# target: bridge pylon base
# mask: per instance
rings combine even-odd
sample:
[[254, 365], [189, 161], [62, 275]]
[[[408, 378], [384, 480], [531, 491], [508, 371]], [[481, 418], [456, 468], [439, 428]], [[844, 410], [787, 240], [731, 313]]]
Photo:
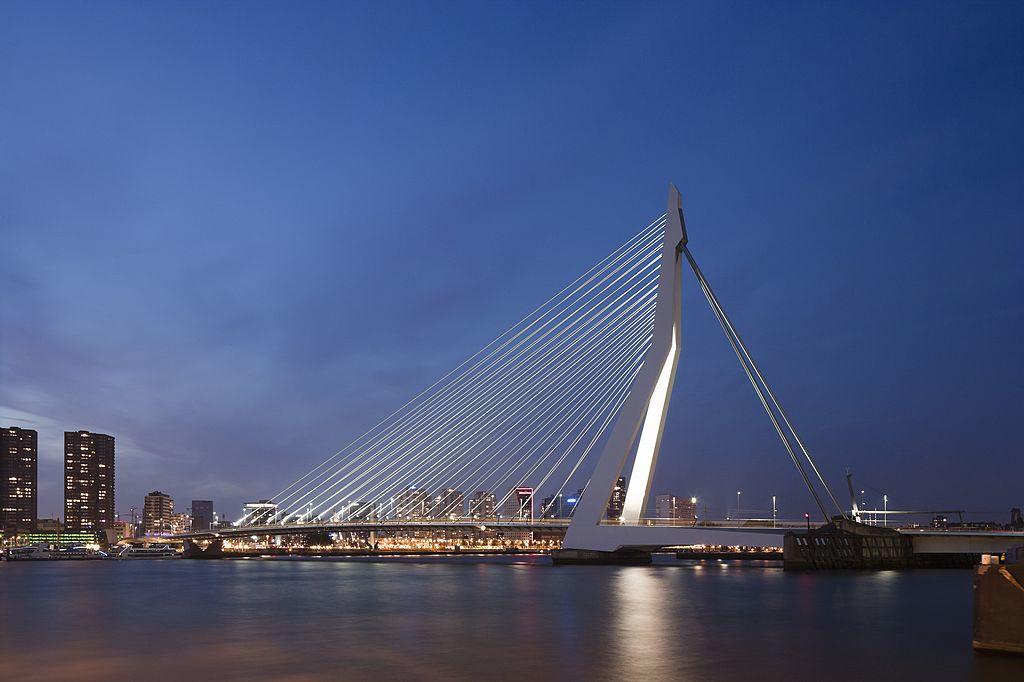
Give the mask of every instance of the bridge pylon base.
[[554, 565], [647, 565], [652, 563], [652, 555], [650, 551], [633, 549], [622, 549], [613, 551], [580, 550], [574, 549], [553, 550], [551, 555]]

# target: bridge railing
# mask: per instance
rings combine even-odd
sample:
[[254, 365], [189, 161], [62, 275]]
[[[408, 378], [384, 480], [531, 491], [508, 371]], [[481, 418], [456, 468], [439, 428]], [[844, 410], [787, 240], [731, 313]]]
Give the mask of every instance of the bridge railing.
[[[806, 528], [807, 524], [806, 520], [741, 519], [727, 519], [723, 520], [699, 519], [650, 518], [640, 518], [635, 524], [611, 519], [603, 521], [601, 525], [637, 527], [673, 527], [706, 529], [721, 528], [771, 528], [794, 529]], [[812, 528], [821, 524], [812, 523]]]

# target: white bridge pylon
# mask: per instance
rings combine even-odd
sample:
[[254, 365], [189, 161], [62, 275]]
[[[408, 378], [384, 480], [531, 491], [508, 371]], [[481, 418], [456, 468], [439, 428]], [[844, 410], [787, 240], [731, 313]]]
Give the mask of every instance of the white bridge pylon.
[[[688, 261], [704, 295], [800, 476], [826, 521], [830, 521], [830, 515], [800, 457], [799, 452], [841, 516], [845, 514], [724, 310], [687, 247], [688, 240], [680, 193], [674, 184], [670, 184], [667, 213], [663, 237], [652, 341], [604, 446], [588, 485], [587, 492], [577, 506], [563, 543], [566, 549], [608, 552], [626, 548], [647, 549], [696, 542], [749, 541], [740, 533], [732, 536], [695, 527], [663, 526], [645, 523], [640, 519], [647, 508], [651, 485], [659, 453], [681, 348], [681, 265], [683, 257]], [[605, 520], [607, 503], [631, 453], [634, 461], [626, 485], [626, 499], [619, 519]]]
[[[577, 505], [565, 539], [565, 548], [610, 551], [632, 543], [622, 541], [627, 526], [637, 524], [647, 506], [652, 480], [658, 457], [681, 348], [681, 259], [687, 236], [680, 194], [674, 184], [670, 184], [666, 222], [663, 237], [652, 343], [646, 353], [641, 370], [636, 376], [589, 481], [587, 492]], [[632, 468], [627, 481], [626, 494], [619, 526], [603, 525], [609, 499], [635, 444], [636, 449]], [[640, 540], [642, 546], [650, 541]]]

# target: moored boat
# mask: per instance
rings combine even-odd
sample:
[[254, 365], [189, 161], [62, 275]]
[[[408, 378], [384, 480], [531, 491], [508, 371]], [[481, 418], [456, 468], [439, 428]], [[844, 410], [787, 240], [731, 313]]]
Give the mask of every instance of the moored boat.
[[169, 545], [159, 545], [144, 547], [129, 546], [124, 549], [118, 554], [118, 558], [134, 560], [141, 559], [168, 559], [177, 558], [180, 556], [179, 552]]
[[8, 548], [6, 552], [6, 559], [9, 561], [20, 561], [49, 560], [53, 558], [53, 553], [47, 545], [40, 543], [34, 545]]
[[110, 558], [108, 554], [102, 551], [85, 546], [68, 546], [60, 549], [53, 554], [53, 558], [61, 560], [92, 560], [105, 559]]

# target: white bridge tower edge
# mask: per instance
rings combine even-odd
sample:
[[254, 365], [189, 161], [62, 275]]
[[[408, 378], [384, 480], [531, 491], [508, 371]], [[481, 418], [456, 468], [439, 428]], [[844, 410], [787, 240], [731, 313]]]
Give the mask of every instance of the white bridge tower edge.
[[[618, 540], [629, 525], [635, 526], [647, 504], [652, 480], [658, 457], [681, 347], [681, 251], [687, 240], [680, 193], [674, 185], [670, 183], [666, 224], [664, 230], [652, 344], [634, 381], [596, 465], [585, 493], [575, 509], [563, 546], [572, 549], [608, 551], [621, 547], [623, 543]], [[602, 525], [608, 501], [639, 434], [639, 442], [629, 478], [620, 526]]]

